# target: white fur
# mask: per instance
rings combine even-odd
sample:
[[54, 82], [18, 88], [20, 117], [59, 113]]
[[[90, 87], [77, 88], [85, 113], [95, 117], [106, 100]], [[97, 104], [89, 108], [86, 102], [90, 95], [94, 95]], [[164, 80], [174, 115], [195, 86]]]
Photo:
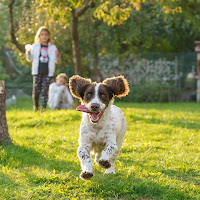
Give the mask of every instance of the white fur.
[[[79, 147], [77, 153], [79, 158], [81, 162], [82, 169], [82, 173], [92, 173], [93, 175], [93, 170], [92, 161], [90, 157], [90, 153], [93, 152], [95, 153], [95, 161], [98, 165], [100, 162], [109, 162], [111, 166], [110, 168], [106, 169], [105, 173], [107, 174], [111, 173], [115, 173], [115, 162], [119, 153], [127, 127], [124, 115], [120, 108], [114, 105], [112, 100], [111, 100], [103, 115], [100, 120], [96, 123], [92, 123], [90, 120], [89, 114], [85, 113], [82, 114], [82, 120], [80, 128], [79, 143]], [[106, 105], [102, 103], [98, 97], [97, 93], [99, 85], [97, 85], [95, 89], [95, 96], [91, 102], [95, 103], [99, 103], [101, 108], [105, 108]], [[80, 177], [83, 179], [85, 177]]]
[[98, 94], [98, 90], [100, 85], [99, 82], [95, 87], [95, 93], [94, 97], [86, 106], [88, 109], [89, 110], [91, 111], [91, 104], [92, 104], [96, 103], [100, 105], [100, 109], [102, 110], [105, 109], [106, 105], [104, 103], [103, 104], [99, 98]]

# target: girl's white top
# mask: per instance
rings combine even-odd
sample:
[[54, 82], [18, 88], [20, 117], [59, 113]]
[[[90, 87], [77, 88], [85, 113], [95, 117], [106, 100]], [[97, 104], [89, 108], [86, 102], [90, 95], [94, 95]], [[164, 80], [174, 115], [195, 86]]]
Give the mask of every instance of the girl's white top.
[[[40, 51], [41, 43], [34, 43], [31, 47], [30, 49], [30, 46], [27, 46], [26, 57], [27, 61], [32, 62], [32, 75], [38, 75], [39, 61]], [[49, 59], [48, 66], [48, 76], [51, 77], [54, 75], [55, 68], [55, 64], [57, 60], [56, 54], [57, 48], [56, 46], [50, 43], [48, 43], [48, 55]], [[30, 52], [30, 54], [28, 54], [28, 49]]]
[[49, 91], [49, 95], [48, 104], [50, 108], [58, 108], [60, 102], [64, 102], [62, 103], [69, 102], [67, 103], [71, 104], [73, 103], [73, 99], [72, 96], [69, 91], [67, 87], [68, 86], [62, 85], [58, 86], [55, 81], [54, 83], [50, 84]]

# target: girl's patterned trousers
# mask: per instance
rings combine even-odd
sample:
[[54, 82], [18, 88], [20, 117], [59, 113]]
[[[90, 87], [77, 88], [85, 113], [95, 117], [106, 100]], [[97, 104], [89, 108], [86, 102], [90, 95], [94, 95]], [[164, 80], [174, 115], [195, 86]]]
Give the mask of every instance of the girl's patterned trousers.
[[42, 95], [42, 109], [46, 109], [46, 107], [48, 99], [48, 93], [50, 81], [50, 77], [48, 77], [48, 75], [39, 74], [34, 76], [33, 77], [33, 90], [32, 95], [33, 99], [34, 109], [36, 112], [39, 108], [39, 98], [40, 92]]

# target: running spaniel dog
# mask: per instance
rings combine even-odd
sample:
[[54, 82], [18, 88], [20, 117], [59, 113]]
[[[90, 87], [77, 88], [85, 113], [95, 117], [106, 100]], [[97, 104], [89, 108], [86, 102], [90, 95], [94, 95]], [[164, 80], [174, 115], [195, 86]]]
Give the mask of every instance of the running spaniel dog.
[[92, 161], [90, 155], [91, 151], [95, 153], [95, 161], [98, 165], [106, 170], [105, 172], [106, 174], [115, 173], [115, 162], [119, 153], [127, 127], [124, 115], [120, 108], [114, 105], [113, 106], [114, 96], [121, 97], [125, 96], [129, 93], [129, 88], [127, 80], [122, 76], [115, 77], [107, 79], [100, 83], [93, 82], [89, 79], [83, 78], [77, 75], [70, 78], [69, 83], [70, 90], [73, 96], [81, 101], [81, 105], [77, 107], [77, 110], [83, 112], [82, 116], [82, 120], [80, 128], [79, 143], [79, 147], [77, 153], [81, 163], [82, 169], [80, 176], [83, 180], [88, 180], [93, 177], [93, 170]]

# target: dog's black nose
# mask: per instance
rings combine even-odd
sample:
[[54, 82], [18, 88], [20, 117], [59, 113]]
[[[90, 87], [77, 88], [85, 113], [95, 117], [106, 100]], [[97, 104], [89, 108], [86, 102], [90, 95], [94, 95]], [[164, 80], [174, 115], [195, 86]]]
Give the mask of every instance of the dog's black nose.
[[98, 110], [100, 107], [100, 105], [96, 103], [92, 103], [94, 104], [91, 104], [91, 107], [92, 111], [98, 111]]

